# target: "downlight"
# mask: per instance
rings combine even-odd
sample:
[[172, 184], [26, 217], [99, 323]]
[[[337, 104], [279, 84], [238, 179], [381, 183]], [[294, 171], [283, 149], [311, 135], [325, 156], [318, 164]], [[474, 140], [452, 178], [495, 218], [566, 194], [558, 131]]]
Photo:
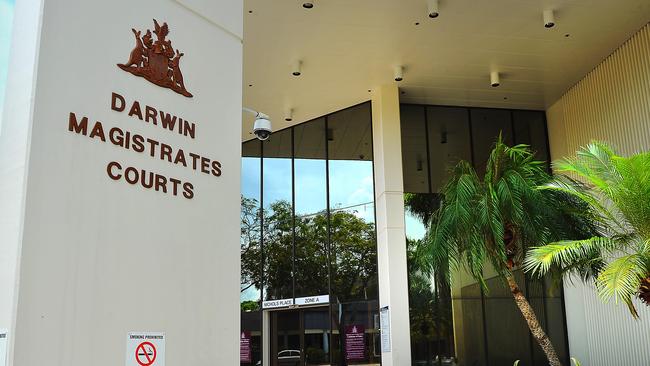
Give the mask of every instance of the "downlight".
[[396, 66], [394, 72], [394, 80], [397, 82], [399, 82], [403, 80], [403, 75], [404, 67], [400, 65], [401, 66]]
[[428, 17], [433, 18], [437, 18], [439, 15], [439, 1], [437, 0], [427, 0], [428, 16]]
[[500, 86], [500, 76], [498, 71], [492, 71], [490, 74], [491, 85], [492, 87], [496, 87]]
[[302, 71], [301, 72], [302, 66], [302, 61], [300, 60], [296, 60], [293, 62], [292, 69], [292, 75], [297, 77], [301, 75]]
[[287, 108], [285, 111], [285, 116], [284, 120], [288, 122], [291, 122], [293, 119], [293, 109], [291, 108]]
[[307, 9], [311, 9], [313, 8], [315, 4], [315, 0], [311, 0], [313, 1], [309, 1], [305, 2], [302, 4], [303, 8]]
[[555, 21], [554, 12], [552, 9], [548, 9], [543, 11], [543, 15], [544, 27], [547, 28], [551, 28], [555, 26]]

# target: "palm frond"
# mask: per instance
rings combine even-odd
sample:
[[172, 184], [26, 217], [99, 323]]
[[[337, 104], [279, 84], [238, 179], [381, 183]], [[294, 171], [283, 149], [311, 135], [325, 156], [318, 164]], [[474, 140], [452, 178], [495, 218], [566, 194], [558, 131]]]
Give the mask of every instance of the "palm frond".
[[616, 302], [622, 301], [628, 306], [633, 317], [637, 318], [638, 314], [632, 302], [632, 297], [636, 295], [642, 278], [645, 277], [647, 269], [645, 267], [644, 258], [639, 254], [635, 253], [617, 258], [606, 266], [597, 278], [596, 285], [599, 296], [604, 299], [609, 301], [613, 296]]
[[571, 240], [561, 241], [537, 247], [534, 247], [529, 250], [524, 263], [524, 267], [526, 271], [539, 276], [543, 276], [554, 266], [563, 269], [580, 263], [587, 259], [598, 257], [617, 249], [617, 243], [610, 238], [602, 237], [592, 237], [592, 238], [581, 240]]

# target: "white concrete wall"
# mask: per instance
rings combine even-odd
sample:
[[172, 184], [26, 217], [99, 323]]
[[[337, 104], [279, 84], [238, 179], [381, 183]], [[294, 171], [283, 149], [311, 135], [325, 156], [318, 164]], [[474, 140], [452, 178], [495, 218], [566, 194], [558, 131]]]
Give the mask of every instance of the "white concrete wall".
[[386, 366], [411, 365], [411, 356], [408, 290], [408, 276], [406, 256], [406, 243], [403, 188], [399, 99], [397, 85], [385, 85], [374, 89], [372, 99], [373, 139], [374, 155], [375, 197], [377, 228], [377, 242], [380, 307], [388, 306], [390, 310], [391, 344], [391, 352], [382, 352], [382, 364]]
[[[612, 145], [621, 153], [627, 155], [650, 149], [650, 25], [646, 25], [570, 90], [547, 110], [547, 115], [551, 155], [554, 160], [574, 155], [577, 150], [594, 139], [604, 141]], [[589, 366], [608, 366], [612, 365], [645, 366], [650, 363], [650, 308], [638, 305], [640, 319], [635, 321], [630, 316], [625, 305], [604, 304], [596, 297], [594, 287], [576, 281], [565, 284], [565, 296], [570, 353]]]
[[[126, 1], [22, 0], [17, 2], [13, 49], [0, 150], [0, 326], [10, 328], [9, 365], [96, 366], [122, 365], [125, 361], [125, 336], [128, 331], [165, 331], [167, 365], [233, 365], [238, 363], [239, 300], [239, 216], [240, 165], [242, 45], [241, 41], [242, 1], [158, 0]], [[126, 62], [135, 42], [131, 29], [153, 29], [152, 17], [169, 24], [173, 46], [186, 54], [180, 61], [186, 85], [195, 97], [187, 98], [121, 70], [115, 64]], [[106, 128], [119, 127], [222, 162], [222, 176], [216, 177], [67, 131], [69, 112], [103, 122]], [[194, 183], [194, 196], [192, 200], [108, 179], [106, 167], [110, 160]], [[110, 109], [112, 91], [197, 123], [195, 140]]]
[[14, 19], [23, 19], [19, 22], [15, 22], [6, 90], [2, 130], [0, 134], [0, 328], [12, 329], [13, 314], [15, 313], [15, 291], [19, 253], [19, 243], [22, 238], [22, 219], [24, 204], [25, 180], [30, 131], [30, 123], [32, 112], [32, 100], [34, 92], [32, 86], [35, 82], [35, 62], [37, 55], [35, 51], [40, 38], [40, 8], [37, 3], [23, 1], [16, 3]]

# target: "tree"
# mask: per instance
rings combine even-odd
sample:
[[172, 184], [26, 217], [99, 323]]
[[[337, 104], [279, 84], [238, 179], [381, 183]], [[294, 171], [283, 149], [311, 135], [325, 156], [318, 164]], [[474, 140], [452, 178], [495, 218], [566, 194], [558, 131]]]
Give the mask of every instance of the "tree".
[[[308, 291], [310, 295], [329, 293], [328, 280], [330, 260], [332, 264], [331, 281], [333, 297], [341, 302], [374, 297], [377, 292], [377, 270], [376, 245], [374, 224], [366, 222], [352, 212], [343, 210], [332, 210], [329, 216], [329, 224], [326, 210], [309, 215], [293, 215], [293, 209], [290, 202], [281, 200], [273, 202], [264, 211], [264, 226], [262, 231], [259, 203], [253, 199], [242, 197], [241, 226], [241, 292], [253, 287], [259, 290], [262, 286], [262, 267], [264, 271], [264, 299], [292, 298], [294, 291], [294, 279], [297, 293]], [[260, 237], [262, 232], [264, 236], [264, 247], [262, 252]], [[328, 253], [328, 227], [330, 231], [330, 253]]]
[[488, 262], [506, 283], [534, 338], [540, 346], [552, 366], [562, 365], [549, 338], [542, 328], [530, 304], [520, 289], [512, 271], [520, 266], [527, 248], [566, 238], [585, 237], [591, 229], [578, 213], [568, 210], [569, 197], [562, 192], [541, 190], [537, 187], [547, 183], [552, 179], [546, 171], [546, 164], [535, 160], [532, 152], [523, 144], [508, 148], [499, 137], [488, 159], [484, 176], [480, 178], [469, 162], [462, 161], [452, 170], [450, 179], [443, 189], [441, 206], [432, 217], [418, 255], [423, 267], [429, 272], [441, 274], [447, 283], [451, 283], [451, 273], [463, 268], [487, 291], [486, 283], [483, 277], [483, 268]]
[[[601, 230], [601, 234], [584, 240], [566, 240], [534, 248], [529, 252], [526, 262], [527, 271], [542, 275], [554, 267], [558, 267], [566, 273], [578, 273], [584, 278], [594, 278], [599, 296], [605, 301], [613, 298], [625, 302], [634, 318], [639, 317], [632, 300], [636, 296], [650, 307], [650, 153], [637, 154], [630, 157], [617, 156], [610, 147], [602, 143], [594, 142], [578, 151], [576, 157], [560, 161], [555, 164], [556, 171], [579, 177], [581, 183], [566, 176], [558, 177], [547, 189], [569, 194], [590, 207]], [[584, 263], [592, 263], [591, 270], [585, 271]]]

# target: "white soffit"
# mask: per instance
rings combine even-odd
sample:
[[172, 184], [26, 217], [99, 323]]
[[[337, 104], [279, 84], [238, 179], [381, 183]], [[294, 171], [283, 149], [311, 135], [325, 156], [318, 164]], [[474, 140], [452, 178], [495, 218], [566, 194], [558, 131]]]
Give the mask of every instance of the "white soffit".
[[[530, 0], [440, 0], [440, 17], [433, 19], [427, 18], [426, 0], [317, 0], [313, 9], [303, 9], [301, 0], [244, 0], [244, 105], [271, 115], [275, 131], [370, 99], [369, 91], [379, 85], [393, 82], [394, 66], [404, 64], [404, 80], [399, 83], [402, 102], [410, 103], [540, 109], [547, 107], [650, 20], [650, 0], [560, 0], [552, 1]], [[542, 13], [547, 7], [555, 10], [556, 27], [548, 29], [543, 26]], [[490, 70], [500, 71], [501, 86], [495, 89], [490, 86]], [[251, 139], [252, 119], [244, 116], [243, 140]], [[291, 76], [292, 64], [301, 59], [302, 76]], [[293, 108], [293, 121], [284, 122], [284, 114], [287, 107]]]

